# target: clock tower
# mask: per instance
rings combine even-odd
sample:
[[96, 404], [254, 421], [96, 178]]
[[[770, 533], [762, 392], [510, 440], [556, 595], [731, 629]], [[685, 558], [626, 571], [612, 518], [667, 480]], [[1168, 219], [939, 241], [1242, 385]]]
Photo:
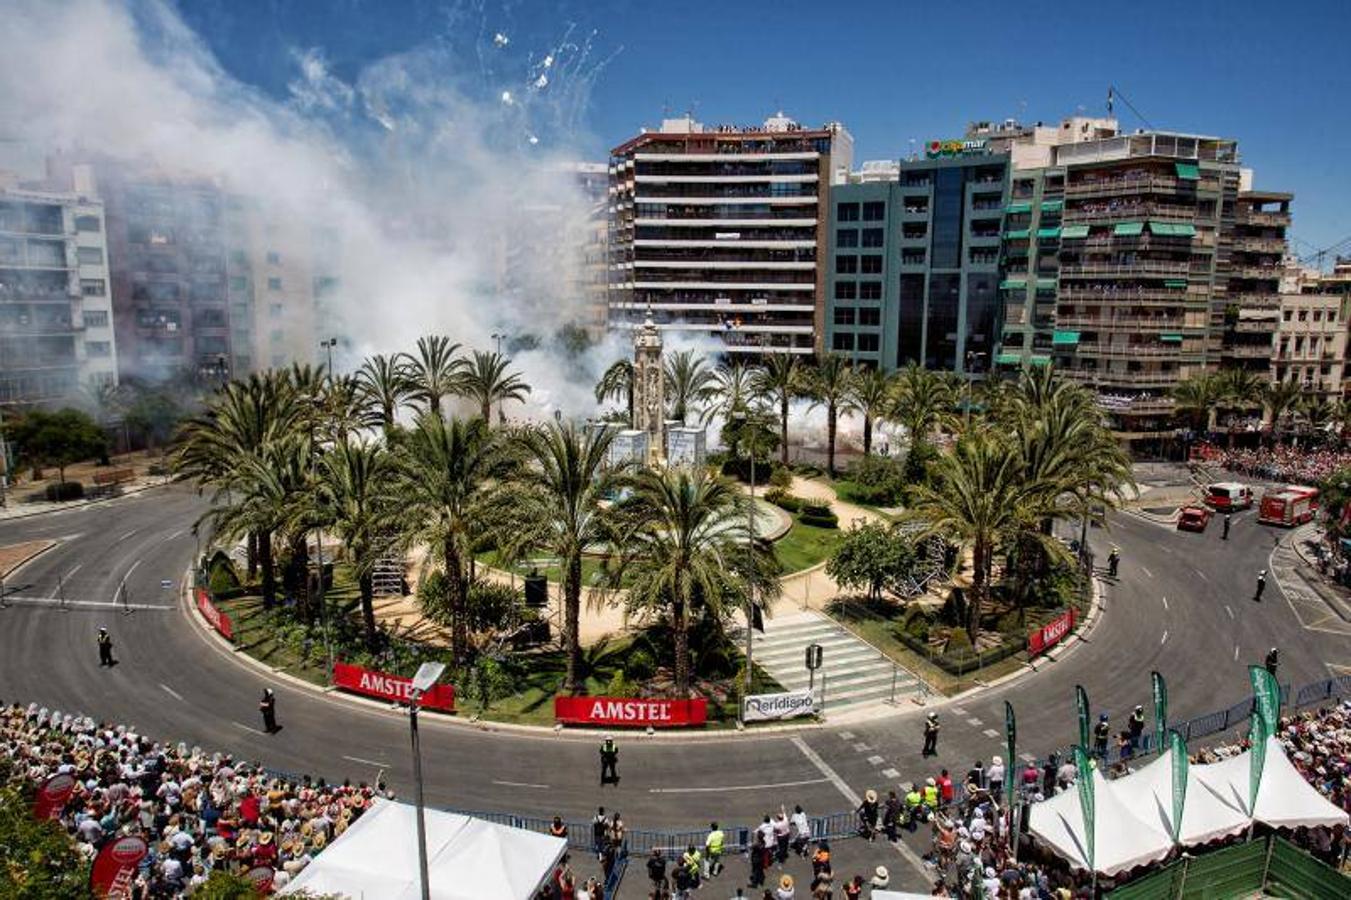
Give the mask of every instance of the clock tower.
[[664, 371], [663, 367], [661, 334], [649, 315], [641, 327], [635, 331], [634, 346], [634, 415], [633, 428], [647, 435], [647, 461], [649, 465], [658, 464], [664, 455], [665, 431]]

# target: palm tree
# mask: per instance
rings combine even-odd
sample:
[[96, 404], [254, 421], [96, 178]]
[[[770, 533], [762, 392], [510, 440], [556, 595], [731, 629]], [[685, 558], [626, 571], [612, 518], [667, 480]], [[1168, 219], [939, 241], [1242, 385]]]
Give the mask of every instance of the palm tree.
[[492, 403], [504, 404], [507, 400], [523, 401], [531, 390], [518, 373], [507, 372], [510, 360], [497, 353], [486, 353], [476, 350], [459, 377], [456, 392], [473, 400], [478, 403], [481, 417], [489, 423]]
[[321, 426], [327, 439], [336, 444], [345, 443], [350, 435], [360, 430], [367, 420], [367, 413], [363, 399], [360, 382], [355, 375], [334, 376], [327, 380], [316, 411], [318, 415], [317, 423]]
[[746, 412], [754, 395], [753, 385], [757, 372], [757, 368], [738, 360], [720, 364], [714, 372], [708, 395], [712, 402], [704, 411], [705, 418], [720, 416], [727, 422], [738, 412]]
[[361, 395], [366, 411], [366, 425], [380, 428], [387, 437], [394, 429], [400, 409], [407, 402], [409, 391], [406, 367], [399, 355], [391, 356], [377, 355], [366, 359], [357, 374], [361, 388]]
[[396, 491], [396, 469], [393, 455], [379, 443], [350, 440], [336, 445], [320, 459], [320, 479], [313, 500], [316, 518], [341, 539], [357, 580], [366, 646], [371, 651], [377, 650], [373, 600], [373, 575], [377, 561], [394, 546], [393, 536], [403, 512]]
[[[1217, 408], [1228, 411], [1245, 411], [1261, 408], [1267, 383], [1264, 379], [1249, 371], [1237, 368], [1222, 369], [1216, 376], [1218, 396]], [[1231, 428], [1228, 433], [1228, 440], [1231, 447], [1236, 434]]]
[[1170, 394], [1174, 402], [1174, 410], [1196, 431], [1210, 430], [1212, 421], [1220, 396], [1222, 385], [1215, 374], [1200, 372], [1178, 383], [1171, 389]]
[[828, 472], [832, 478], [836, 475], [835, 458], [838, 418], [841, 413], [849, 414], [848, 398], [852, 380], [852, 369], [849, 363], [842, 355], [827, 353], [817, 361], [816, 365], [806, 371], [806, 392], [814, 407], [824, 405], [827, 417], [827, 451]]
[[848, 396], [848, 406], [863, 416], [863, 437], [865, 458], [871, 454], [874, 424], [890, 414], [893, 407], [896, 382], [894, 377], [874, 367], [856, 371], [849, 385]]
[[689, 647], [690, 620], [703, 615], [721, 623], [746, 605], [748, 598], [757, 595], [768, 605], [778, 594], [778, 581], [772, 553], [757, 543], [749, 554], [739, 524], [746, 520], [748, 499], [724, 479], [705, 470], [676, 470], [645, 470], [636, 480], [632, 496], [621, 505], [623, 557], [611, 576], [612, 583], [624, 582], [629, 611], [638, 615], [663, 617], [670, 622], [674, 641], [676, 695], [683, 698], [689, 697], [692, 683]]
[[708, 367], [706, 360], [691, 350], [684, 350], [667, 357], [664, 364], [664, 384], [669, 416], [683, 424], [691, 411], [702, 406], [710, 396], [714, 374]]
[[925, 442], [934, 428], [952, 424], [954, 397], [947, 382], [935, 373], [922, 368], [912, 362], [896, 374], [895, 402], [889, 417], [906, 429], [912, 445]]
[[527, 550], [541, 550], [559, 560], [564, 604], [564, 635], [568, 668], [563, 689], [573, 693], [580, 687], [581, 656], [579, 634], [582, 556], [588, 547], [604, 543], [608, 537], [609, 513], [603, 504], [619, 481], [619, 473], [608, 465], [608, 452], [614, 434], [610, 429], [580, 430], [572, 423], [553, 422], [544, 427], [525, 431], [518, 439], [528, 462], [518, 481], [520, 487], [512, 501], [515, 522], [512, 539], [503, 547], [509, 556], [517, 556]]
[[418, 338], [416, 355], [404, 354], [402, 361], [406, 374], [409, 399], [423, 405], [424, 409], [438, 416], [443, 416], [442, 403], [445, 398], [456, 393], [458, 379], [465, 365], [463, 359], [457, 356], [460, 345], [441, 335], [430, 335]]
[[451, 648], [456, 662], [464, 662], [468, 649], [467, 599], [470, 580], [468, 570], [474, 547], [486, 530], [488, 497], [504, 462], [501, 441], [483, 418], [445, 420], [424, 412], [401, 447], [397, 489], [406, 538], [431, 547], [440, 554], [447, 581], [451, 622]]
[[804, 372], [798, 356], [791, 354], [771, 354], [757, 370], [752, 382], [753, 389], [757, 395], [777, 405], [779, 414], [780, 434], [780, 461], [786, 467], [789, 461], [788, 426], [790, 402], [802, 394], [804, 385]]
[[1270, 418], [1273, 437], [1279, 443], [1287, 414], [1299, 411], [1306, 393], [1303, 387], [1296, 379], [1271, 383], [1266, 386], [1263, 395], [1263, 404]]
[[634, 366], [630, 359], [620, 359], [607, 368], [595, 386], [595, 398], [597, 403], [602, 403], [608, 400], [623, 400], [628, 414], [628, 421], [632, 424], [634, 416]]

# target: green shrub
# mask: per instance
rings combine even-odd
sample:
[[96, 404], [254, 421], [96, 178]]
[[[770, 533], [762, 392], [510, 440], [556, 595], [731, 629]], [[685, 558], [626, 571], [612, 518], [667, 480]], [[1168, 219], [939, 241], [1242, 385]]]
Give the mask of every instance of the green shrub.
[[999, 617], [997, 621], [996, 630], [1003, 634], [1007, 635], [1020, 633], [1024, 627], [1024, 621], [1023, 617], [1019, 611], [1013, 610]]
[[724, 678], [734, 673], [737, 667], [732, 661], [725, 647], [715, 646], [702, 651], [698, 657], [697, 672], [700, 676], [708, 678]]
[[468, 624], [471, 631], [480, 632], [492, 631], [507, 626], [514, 617], [514, 612], [521, 604], [517, 593], [508, 584], [480, 579], [469, 586], [467, 599], [468, 613]]
[[843, 491], [851, 501], [871, 505], [891, 505], [897, 502], [906, 484], [902, 464], [895, 458], [874, 454], [865, 457], [852, 465], [848, 472], [849, 483]]
[[838, 528], [838, 518], [827, 504], [816, 501], [803, 501], [800, 521], [804, 524], [824, 528]]
[[629, 653], [624, 665], [624, 669], [628, 677], [635, 681], [644, 681], [649, 679], [655, 674], [656, 666], [654, 658], [648, 651], [640, 649]]
[[790, 487], [792, 482], [792, 474], [788, 468], [781, 465], [776, 464], [769, 478], [769, 483], [775, 487], [786, 489]]
[[418, 586], [416, 596], [423, 615], [436, 624], [448, 627], [451, 617], [449, 603], [448, 582], [442, 570], [436, 569], [427, 573]]
[[82, 499], [84, 495], [84, 487], [82, 483], [77, 481], [67, 481], [63, 483], [54, 483], [46, 485], [45, 495], [48, 502], [58, 502]]
[[219, 599], [223, 595], [235, 591], [240, 587], [240, 581], [231, 562], [226, 557], [218, 554], [211, 562], [208, 578], [208, 589], [212, 596]]
[[631, 697], [636, 695], [636, 689], [632, 682], [627, 679], [622, 669], [615, 671], [606, 689], [605, 695], [612, 697]]
[[902, 470], [905, 483], [910, 484], [927, 483], [930, 479], [930, 468], [941, 457], [941, 453], [931, 444], [926, 441], [914, 441], [911, 446], [906, 456]]
[[973, 645], [965, 628], [957, 627], [950, 632], [944, 652], [946, 655], [969, 654], [973, 653]]
[[794, 495], [779, 488], [771, 488], [762, 496], [765, 500], [791, 513], [798, 513], [802, 508], [802, 500]]

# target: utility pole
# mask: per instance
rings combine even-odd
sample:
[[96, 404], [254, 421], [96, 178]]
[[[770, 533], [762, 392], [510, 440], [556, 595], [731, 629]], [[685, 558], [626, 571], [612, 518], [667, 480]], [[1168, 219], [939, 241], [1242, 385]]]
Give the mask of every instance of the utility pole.
[[320, 346], [326, 349], [327, 353], [327, 372], [330, 379], [333, 377], [333, 371], [332, 352], [338, 341], [334, 336], [320, 341]]

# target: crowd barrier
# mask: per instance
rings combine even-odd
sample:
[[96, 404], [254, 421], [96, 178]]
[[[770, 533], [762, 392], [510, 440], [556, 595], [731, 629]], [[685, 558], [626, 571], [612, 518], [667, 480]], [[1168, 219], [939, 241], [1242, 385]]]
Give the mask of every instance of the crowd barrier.
[[1345, 897], [1351, 889], [1351, 881], [1333, 868], [1305, 853], [1281, 837], [1272, 835], [1263, 840], [1250, 842], [1193, 857], [1188, 855], [1156, 872], [1113, 891], [1107, 895], [1110, 900], [1209, 900], [1216, 897]]

